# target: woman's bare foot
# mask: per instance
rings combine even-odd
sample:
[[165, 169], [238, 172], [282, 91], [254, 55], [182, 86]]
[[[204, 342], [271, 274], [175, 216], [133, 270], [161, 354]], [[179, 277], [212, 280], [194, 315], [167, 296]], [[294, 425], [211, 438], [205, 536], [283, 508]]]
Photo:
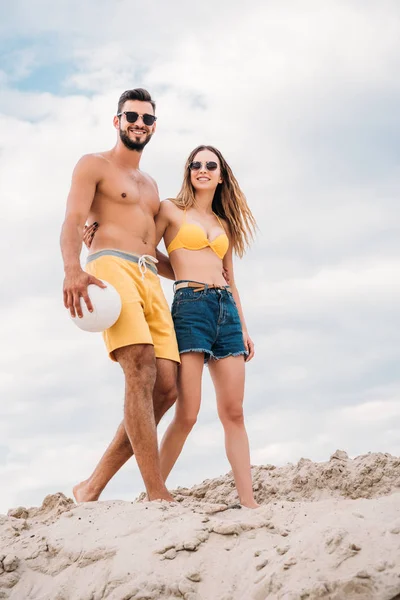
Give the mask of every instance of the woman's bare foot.
[[147, 493], [146, 500], [149, 501], [157, 501], [164, 500], [168, 502], [175, 502], [175, 500], [173, 496], [167, 491], [157, 494], [153, 494], [151, 499]]
[[258, 508], [262, 505], [260, 505], [254, 500], [247, 502], [242, 502], [241, 504], [242, 506], [247, 508], [254, 509]]
[[77, 503], [86, 502], [97, 501], [99, 497], [101, 492], [92, 488], [88, 479], [84, 481], [79, 483], [73, 487], [73, 494], [75, 499]]

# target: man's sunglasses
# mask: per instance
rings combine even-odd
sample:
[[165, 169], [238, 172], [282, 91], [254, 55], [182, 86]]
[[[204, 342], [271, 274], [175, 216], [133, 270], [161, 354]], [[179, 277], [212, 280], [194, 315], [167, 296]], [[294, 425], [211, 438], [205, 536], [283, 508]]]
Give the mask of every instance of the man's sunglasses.
[[142, 115], [136, 112], [132, 111], [123, 111], [125, 112], [118, 113], [117, 116], [120, 117], [125, 114], [126, 120], [130, 123], [134, 123], [139, 119], [137, 118], [142, 117], [143, 123], [148, 126], [152, 126], [156, 120], [157, 118], [156, 116], [149, 114], [142, 114]]
[[189, 169], [193, 171], [199, 170], [202, 168], [203, 164], [207, 170], [210, 171], [214, 171], [218, 168], [218, 164], [214, 161], [207, 161], [206, 163], [202, 163], [199, 161], [194, 161], [189, 164]]

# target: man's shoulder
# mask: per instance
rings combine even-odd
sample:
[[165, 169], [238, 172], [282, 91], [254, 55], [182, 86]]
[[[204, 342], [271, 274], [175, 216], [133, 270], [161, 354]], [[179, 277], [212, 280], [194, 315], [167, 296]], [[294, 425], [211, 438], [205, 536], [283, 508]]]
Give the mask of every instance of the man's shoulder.
[[99, 153], [84, 154], [78, 161], [75, 167], [73, 177], [76, 178], [89, 181], [94, 181], [98, 183], [103, 180], [107, 172], [107, 167], [109, 166], [110, 162], [107, 156], [108, 152], [103, 152]]
[[140, 172], [143, 177], [150, 183], [154, 185], [157, 189], [158, 191], [158, 186], [156, 180], [150, 175], [148, 173], [141, 170]]
[[92, 153], [83, 155], [78, 161], [75, 168], [80, 171], [95, 171], [99, 169], [104, 169], [105, 164], [108, 162], [106, 155], [108, 153], [104, 152], [102, 153]]

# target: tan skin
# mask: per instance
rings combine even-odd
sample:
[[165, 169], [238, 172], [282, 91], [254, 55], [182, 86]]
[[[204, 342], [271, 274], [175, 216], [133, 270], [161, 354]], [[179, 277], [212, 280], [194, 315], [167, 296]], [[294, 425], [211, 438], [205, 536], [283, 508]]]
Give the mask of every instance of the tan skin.
[[[82, 317], [80, 302], [82, 297], [89, 310], [93, 310], [86, 289], [92, 283], [104, 287], [98, 279], [82, 270], [79, 259], [86, 220], [102, 222], [102, 226], [91, 247], [91, 253], [106, 248], [113, 248], [127, 252], [150, 255], [159, 258], [159, 272], [164, 276], [173, 277], [168, 259], [156, 251], [156, 236], [154, 218], [158, 212], [160, 204], [157, 187], [153, 179], [138, 169], [142, 151], [130, 150], [124, 145], [118, 135], [116, 145], [110, 151], [83, 156], [74, 169], [65, 218], [61, 235], [61, 247], [65, 270], [64, 289], [64, 304], [73, 316]], [[158, 421], [175, 400], [176, 364], [171, 361], [163, 360], [159, 369], [160, 360], [156, 361], [153, 346], [135, 345], [115, 350], [115, 357], [124, 371], [126, 386], [124, 418], [112, 443], [91, 477], [74, 488], [75, 497], [79, 502], [97, 499], [107, 481], [133, 453], [133, 446], [149, 500], [161, 499], [172, 500], [162, 478], [157, 444], [155, 413]], [[123, 116], [114, 118], [113, 124], [118, 133], [120, 129], [134, 141], [143, 142], [155, 132], [156, 124], [150, 127], [145, 125], [141, 117], [133, 124], [129, 124]], [[134, 100], [126, 101], [122, 110], [136, 111], [141, 115], [154, 112], [151, 103]]]
[[[231, 464], [241, 504], [250, 508], [259, 507], [253, 497], [248, 439], [244, 424], [243, 407], [245, 373], [243, 356], [231, 357], [209, 362], [209, 368], [216, 392], [218, 413], [225, 432], [225, 443], [228, 460]], [[178, 396], [175, 415], [165, 434], [161, 444], [161, 463], [162, 475], [166, 480], [181, 452], [185, 441], [196, 421], [201, 401], [201, 381], [204, 364], [204, 353], [193, 353], [181, 354], [181, 366], [178, 372]], [[242, 325], [245, 346], [249, 353], [246, 360], [251, 360], [254, 355], [254, 345], [248, 333], [234, 277], [232, 254], [232, 243], [222, 262], [210, 248], [194, 251], [180, 249], [171, 253], [170, 260], [177, 280], [188, 279], [221, 286], [226, 285], [227, 278], [237, 305]], [[198, 153], [194, 160], [202, 162], [202, 169], [191, 174], [191, 181], [195, 190], [196, 206], [187, 211], [186, 220], [199, 226], [205, 231], [208, 239], [212, 240], [225, 231], [229, 237], [228, 225], [224, 224], [224, 231], [212, 211], [211, 206], [216, 187], [221, 181], [220, 170], [209, 172], [203, 167], [207, 161], [215, 161], [219, 163], [218, 158], [211, 151], [205, 150]], [[163, 237], [167, 247], [172, 240], [183, 222], [184, 214], [173, 202], [166, 200], [161, 203], [160, 210], [156, 218], [156, 243]], [[96, 230], [94, 226], [86, 231], [86, 239], [89, 246]]]

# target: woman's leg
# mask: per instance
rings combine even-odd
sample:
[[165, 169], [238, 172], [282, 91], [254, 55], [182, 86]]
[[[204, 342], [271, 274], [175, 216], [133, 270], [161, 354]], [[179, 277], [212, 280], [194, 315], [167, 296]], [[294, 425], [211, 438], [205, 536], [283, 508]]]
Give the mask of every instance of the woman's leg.
[[254, 499], [252, 487], [249, 446], [248, 439], [244, 423], [243, 406], [245, 371], [245, 364], [243, 356], [230, 357], [209, 361], [209, 368], [216, 392], [217, 399], [218, 413], [225, 432], [225, 444], [227, 457], [231, 465], [241, 505], [255, 509], [258, 505]]
[[178, 370], [178, 398], [176, 403], [175, 414], [173, 419], [166, 431], [162, 440], [160, 450], [161, 472], [165, 482], [182, 450], [183, 446], [191, 430], [196, 422], [201, 400], [201, 382], [204, 363], [204, 354], [196, 352], [181, 353], [181, 364]]

